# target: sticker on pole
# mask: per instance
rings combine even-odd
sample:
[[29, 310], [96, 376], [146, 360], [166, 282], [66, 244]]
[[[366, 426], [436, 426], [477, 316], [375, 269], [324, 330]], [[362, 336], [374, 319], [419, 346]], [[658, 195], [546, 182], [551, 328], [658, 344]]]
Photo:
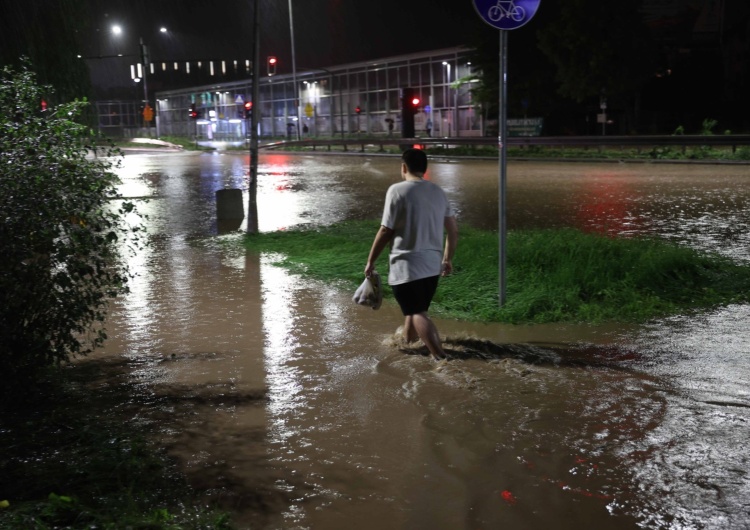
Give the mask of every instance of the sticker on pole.
[[540, 0], [473, 0], [474, 6], [477, 12], [484, 21], [495, 28], [503, 30], [511, 30], [516, 29], [524, 25], [531, 20], [536, 13], [540, 4]]

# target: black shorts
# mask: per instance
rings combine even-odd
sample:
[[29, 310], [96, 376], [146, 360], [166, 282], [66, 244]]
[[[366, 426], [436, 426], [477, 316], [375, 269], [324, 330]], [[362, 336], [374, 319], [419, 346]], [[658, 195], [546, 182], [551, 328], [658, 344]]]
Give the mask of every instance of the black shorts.
[[391, 286], [395, 297], [402, 311], [405, 316], [412, 315], [428, 311], [430, 305], [438, 285], [439, 275], [401, 284]]

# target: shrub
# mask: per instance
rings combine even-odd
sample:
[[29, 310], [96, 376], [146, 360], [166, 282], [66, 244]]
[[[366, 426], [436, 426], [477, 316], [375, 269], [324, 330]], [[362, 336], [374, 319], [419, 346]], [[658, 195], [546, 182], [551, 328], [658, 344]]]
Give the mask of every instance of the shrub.
[[0, 262], [0, 354], [2, 387], [8, 389], [8, 382], [24, 383], [43, 367], [67, 361], [72, 355], [89, 353], [107, 338], [102, 325], [109, 299], [127, 290], [127, 268], [119, 259], [119, 249], [137, 246], [138, 226], [127, 228], [124, 216], [134, 211], [133, 204], [122, 201], [116, 189], [117, 179], [111, 171], [117, 152], [109, 149], [102, 158], [91, 156], [86, 144], [94, 139], [91, 129], [74, 121], [88, 104], [84, 101], [57, 104], [42, 110], [41, 101], [55, 96], [52, 88], [39, 85], [27, 62], [18, 71], [5, 67], [0, 73], [0, 216], [0, 239], [3, 243], [3, 258]]

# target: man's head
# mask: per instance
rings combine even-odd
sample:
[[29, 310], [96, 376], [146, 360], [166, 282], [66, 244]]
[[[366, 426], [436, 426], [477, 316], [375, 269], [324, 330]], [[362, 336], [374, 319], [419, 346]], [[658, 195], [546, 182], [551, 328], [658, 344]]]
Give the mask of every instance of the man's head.
[[402, 161], [405, 165], [407, 171], [413, 175], [421, 177], [427, 170], [427, 157], [424, 151], [419, 149], [410, 148], [403, 152], [402, 157]]

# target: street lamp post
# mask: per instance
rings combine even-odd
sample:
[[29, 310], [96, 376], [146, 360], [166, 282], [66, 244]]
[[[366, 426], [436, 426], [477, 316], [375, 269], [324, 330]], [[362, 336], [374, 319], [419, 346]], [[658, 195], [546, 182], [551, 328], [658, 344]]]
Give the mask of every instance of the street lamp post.
[[293, 15], [292, 0], [288, 0], [291, 43], [292, 68], [295, 104], [297, 117], [296, 130], [296, 139], [300, 140], [300, 129], [299, 125], [300, 117], [300, 111], [299, 90], [296, 78], [296, 64], [295, 45], [294, 36]]
[[460, 125], [458, 103], [458, 93], [459, 89], [457, 85], [458, 85], [458, 63], [457, 61], [454, 73], [454, 82], [456, 85], [453, 90], [453, 108], [454, 120], [453, 120], [456, 132], [456, 137], [460, 137]]
[[[147, 81], [148, 71], [151, 63], [149, 55], [148, 47], [145, 43], [143, 37], [139, 37], [140, 58], [141, 58], [142, 73], [141, 77], [143, 81], [144, 98], [143, 117], [149, 137], [151, 136], [150, 126], [150, 122], [153, 117], [153, 108], [149, 105], [148, 86]], [[162, 26], [159, 30], [162, 33], [167, 33], [167, 28]]]
[[147, 110], [149, 106], [147, 82], [147, 71], [149, 63], [148, 50], [146, 45], [145, 45], [142, 37], [140, 37], [140, 43], [141, 61], [143, 69], [142, 80], [143, 80], [144, 98], [144, 107], [143, 111], [144, 120], [146, 124], [148, 135], [150, 138], [150, 129], [149, 122], [145, 118]]
[[[344, 139], [345, 134], [344, 129], [344, 114], [343, 99], [341, 87], [341, 84], [339, 83], [338, 91], [339, 99], [340, 128], [340, 130], [342, 139]], [[324, 68], [316, 67], [309, 70], [318, 70], [322, 71], [326, 73], [330, 76], [331, 88], [331, 94], [332, 101], [335, 101], [333, 97], [333, 92], [334, 74], [330, 71]], [[334, 120], [334, 106], [332, 103], [331, 108], [331, 119], [332, 125]], [[333, 135], [333, 124], [332, 126], [332, 137]]]
[[[452, 128], [455, 124], [457, 133], [456, 136], [459, 136], [458, 129], [457, 102], [457, 90], [453, 92], [453, 96], [451, 99], [451, 89], [450, 85], [451, 81], [451, 63], [444, 60], [442, 64], [446, 66], [447, 72], [446, 84], [447, 94], [444, 93], [444, 100], [450, 101], [452, 98], [451, 113], [451, 119], [449, 123], [449, 136], [452, 136]], [[456, 78], [458, 72], [456, 67]]]

